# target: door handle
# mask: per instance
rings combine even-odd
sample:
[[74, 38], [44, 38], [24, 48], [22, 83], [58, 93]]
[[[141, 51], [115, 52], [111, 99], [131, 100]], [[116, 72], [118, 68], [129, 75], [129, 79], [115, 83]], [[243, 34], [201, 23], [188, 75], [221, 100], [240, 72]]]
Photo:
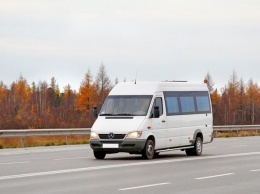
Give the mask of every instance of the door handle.
[[164, 123], [167, 121], [163, 120], [161, 121]]

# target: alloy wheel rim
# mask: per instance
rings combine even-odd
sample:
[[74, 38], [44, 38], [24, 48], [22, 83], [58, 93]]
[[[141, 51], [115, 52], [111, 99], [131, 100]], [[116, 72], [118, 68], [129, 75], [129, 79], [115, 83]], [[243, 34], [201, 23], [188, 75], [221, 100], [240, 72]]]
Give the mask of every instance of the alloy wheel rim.
[[202, 149], [202, 145], [200, 140], [197, 141], [197, 147], [196, 145], [197, 149], [197, 153], [199, 153], [200, 154]]
[[150, 143], [147, 148], [147, 152], [149, 156], [152, 156], [153, 151], [153, 147]]

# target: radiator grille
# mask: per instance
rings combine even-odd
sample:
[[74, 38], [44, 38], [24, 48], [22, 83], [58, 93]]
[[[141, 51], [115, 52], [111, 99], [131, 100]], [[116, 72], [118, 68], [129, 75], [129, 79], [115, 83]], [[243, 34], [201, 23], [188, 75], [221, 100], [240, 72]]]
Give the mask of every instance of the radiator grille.
[[110, 134], [99, 134], [100, 139], [124, 139], [126, 134], [114, 134], [114, 138], [110, 138], [109, 135]]

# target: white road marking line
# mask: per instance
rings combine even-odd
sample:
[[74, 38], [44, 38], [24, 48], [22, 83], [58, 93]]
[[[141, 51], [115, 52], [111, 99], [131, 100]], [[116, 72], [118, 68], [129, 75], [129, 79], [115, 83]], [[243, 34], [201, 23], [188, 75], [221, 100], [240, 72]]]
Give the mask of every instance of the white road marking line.
[[0, 153], [0, 157], [2, 155], [6, 156], [11, 155], [20, 155], [24, 154], [39, 153], [53, 152], [68, 151], [72, 151], [87, 150], [91, 150], [93, 149], [87, 146], [89, 145], [84, 145], [76, 147], [72, 146], [74, 145], [69, 146], [63, 145], [65, 146], [61, 146], [45, 147], [40, 147], [22, 148], [16, 149], [18, 148], [9, 149], [11, 150], [6, 149], [2, 149]]
[[251, 172], [256, 172], [260, 171], [260, 169], [255, 169], [257, 170], [251, 170]]
[[196, 180], [200, 180], [214, 178], [226, 176], [232, 175], [235, 173], [228, 173], [226, 174], [222, 174], [218, 175], [210, 176], [205, 177], [195, 178]]
[[54, 159], [55, 161], [62, 160], [69, 160], [78, 159], [82, 159], [91, 158], [89, 157], [75, 157], [71, 158], [60, 158]]
[[119, 168], [123, 167], [136, 166], [148, 165], [161, 164], [168, 163], [181, 162], [190, 161], [201, 160], [212, 159], [225, 158], [234, 157], [245, 156], [256, 155], [260, 155], [260, 152], [248, 152], [250, 153], [231, 154], [223, 155], [199, 157], [190, 157], [182, 159], [161, 160], [143, 162], [127, 163], [111, 165], [102, 166], [98, 166], [82, 168], [71, 169], [52, 171], [34, 173], [22, 174], [6, 176], [0, 176], [0, 180], [4, 180], [11, 179], [20, 178], [31, 177], [49, 175], [59, 174], [77, 172], [89, 171], [105, 169]]
[[151, 187], [160, 186], [169, 184], [171, 183], [167, 182], [165, 183], [160, 183], [156, 184], [146, 185], [134, 187], [120, 189], [117, 189], [121, 191], [131, 190], [144, 188]]
[[235, 146], [231, 146], [232, 148], [241, 147], [247, 147], [249, 145], [239, 145]]
[[32, 161], [24, 161], [22, 162], [12, 162], [4, 163], [0, 163], [0, 165], [6, 165], [19, 164], [30, 163]]

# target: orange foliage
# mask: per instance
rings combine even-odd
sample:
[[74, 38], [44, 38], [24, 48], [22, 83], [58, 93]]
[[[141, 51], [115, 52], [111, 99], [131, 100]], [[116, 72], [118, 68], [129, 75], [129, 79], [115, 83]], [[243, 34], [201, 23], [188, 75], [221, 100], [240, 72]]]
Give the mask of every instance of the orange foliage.
[[79, 91], [78, 97], [77, 98], [76, 109], [81, 111], [92, 110], [92, 107], [97, 104], [98, 101], [97, 96], [97, 92], [95, 88], [95, 86], [92, 81], [92, 75], [89, 69], [85, 76], [85, 78], [81, 84]]
[[213, 93], [211, 95], [212, 106], [216, 106], [215, 107], [220, 103], [221, 99], [220, 94], [219, 96], [218, 92], [216, 88]]
[[4, 99], [6, 95], [6, 90], [7, 90], [5, 85], [4, 85], [2, 81], [0, 83], [0, 106], [2, 102], [3, 104], [4, 100]]

